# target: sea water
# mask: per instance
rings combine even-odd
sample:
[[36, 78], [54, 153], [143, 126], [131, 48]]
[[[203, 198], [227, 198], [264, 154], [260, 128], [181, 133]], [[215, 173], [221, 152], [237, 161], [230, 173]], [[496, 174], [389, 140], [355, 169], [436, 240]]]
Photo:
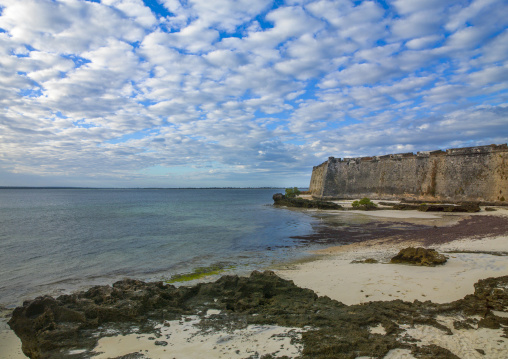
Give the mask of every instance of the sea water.
[[22, 300], [45, 294], [57, 294], [97, 284], [108, 284], [125, 277], [147, 280], [166, 280], [175, 274], [191, 272], [195, 268], [220, 264], [228, 267], [230, 272], [242, 273], [255, 269], [262, 269], [276, 262], [294, 259], [303, 252], [293, 250], [299, 244], [292, 236], [310, 234], [315, 219], [304, 212], [292, 211], [272, 206], [272, 195], [282, 190], [270, 189], [5, 189], [0, 189], [0, 305], [9, 307], [21, 304]]

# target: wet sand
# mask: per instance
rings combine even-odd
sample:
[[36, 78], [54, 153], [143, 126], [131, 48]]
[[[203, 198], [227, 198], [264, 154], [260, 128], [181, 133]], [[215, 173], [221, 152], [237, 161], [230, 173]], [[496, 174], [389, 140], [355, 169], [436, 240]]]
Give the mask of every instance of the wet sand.
[[27, 358], [23, 353], [21, 349], [21, 341], [12, 330], [11, 331], [7, 324], [7, 319], [3, 318], [0, 321], [0, 358], [5, 359], [16, 359]]

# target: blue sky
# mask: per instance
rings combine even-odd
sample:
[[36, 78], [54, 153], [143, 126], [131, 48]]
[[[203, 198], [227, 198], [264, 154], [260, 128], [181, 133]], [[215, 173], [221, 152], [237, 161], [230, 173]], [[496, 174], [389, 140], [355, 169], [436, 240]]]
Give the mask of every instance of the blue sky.
[[351, 157], [505, 143], [508, 139], [508, 4], [503, 0], [456, 1], [452, 0], [335, 1], [203, 0], [0, 0], [0, 186], [196, 187], [207, 186], [308, 186], [312, 167], [331, 157]]

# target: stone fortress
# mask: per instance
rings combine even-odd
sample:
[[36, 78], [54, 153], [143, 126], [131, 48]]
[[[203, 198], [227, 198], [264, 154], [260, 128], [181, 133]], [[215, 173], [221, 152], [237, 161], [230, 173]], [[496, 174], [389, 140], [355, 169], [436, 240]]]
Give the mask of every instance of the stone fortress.
[[313, 168], [309, 191], [313, 197], [321, 199], [355, 199], [366, 197], [373, 199], [406, 199], [426, 201], [465, 202], [471, 201], [484, 203], [493, 202], [505, 205], [508, 201], [508, 144], [462, 148], [414, 153], [392, 154], [381, 156], [342, 159], [331, 157], [325, 162]]

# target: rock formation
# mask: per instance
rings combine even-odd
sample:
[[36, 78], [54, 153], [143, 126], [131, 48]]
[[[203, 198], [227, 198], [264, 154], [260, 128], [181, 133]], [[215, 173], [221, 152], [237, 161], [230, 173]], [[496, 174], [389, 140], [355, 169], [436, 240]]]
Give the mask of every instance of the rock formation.
[[[392, 349], [398, 348], [409, 349], [417, 358], [458, 358], [452, 352], [436, 345], [422, 345], [404, 335], [405, 328], [419, 324], [432, 326], [448, 334], [453, 333], [437, 320], [438, 316], [454, 317], [454, 327], [475, 330], [482, 328], [504, 329], [504, 335], [508, 335], [508, 317], [496, 315], [496, 311], [504, 311], [508, 304], [508, 276], [483, 280], [475, 284], [475, 293], [455, 302], [443, 304], [416, 301], [412, 303], [397, 300], [386, 302], [371, 302], [359, 305], [348, 306], [326, 297], [319, 297], [311, 290], [297, 287], [293, 282], [282, 279], [270, 271], [262, 273], [254, 271], [250, 277], [225, 276], [213, 283], [204, 283], [191, 287], [176, 288], [161, 282], [147, 283], [134, 280], [123, 280], [111, 286], [97, 286], [85, 291], [53, 298], [48, 296], [25, 302], [22, 306], [15, 309], [9, 325], [21, 339], [24, 353], [31, 358], [89, 358], [98, 338], [120, 332], [126, 333], [134, 327], [139, 327], [141, 331], [152, 333], [156, 325], [191, 314], [203, 317], [200, 326], [204, 331], [216, 328], [241, 328], [251, 324], [272, 324], [282, 326], [304, 328], [301, 340], [303, 346], [302, 359], [334, 359], [362, 357], [383, 357]], [[369, 328], [382, 326], [386, 334], [373, 334]], [[220, 310], [222, 314], [209, 317], [203, 315], [210, 309]], [[144, 357], [139, 352], [128, 357]], [[172, 349], [167, 345], [169, 358]], [[269, 354], [266, 359], [276, 357]]]
[[443, 264], [447, 261], [447, 257], [443, 255], [438, 253], [436, 250], [419, 247], [417, 248], [409, 247], [404, 249], [401, 249], [397, 255], [391, 259], [390, 263], [407, 264], [415, 265], [420, 266], [434, 266]]
[[307, 208], [313, 208], [329, 210], [338, 210], [343, 208], [339, 205], [332, 202], [317, 200], [311, 200], [295, 197], [288, 197], [280, 193], [273, 194], [274, 205], [284, 206], [288, 207]]

